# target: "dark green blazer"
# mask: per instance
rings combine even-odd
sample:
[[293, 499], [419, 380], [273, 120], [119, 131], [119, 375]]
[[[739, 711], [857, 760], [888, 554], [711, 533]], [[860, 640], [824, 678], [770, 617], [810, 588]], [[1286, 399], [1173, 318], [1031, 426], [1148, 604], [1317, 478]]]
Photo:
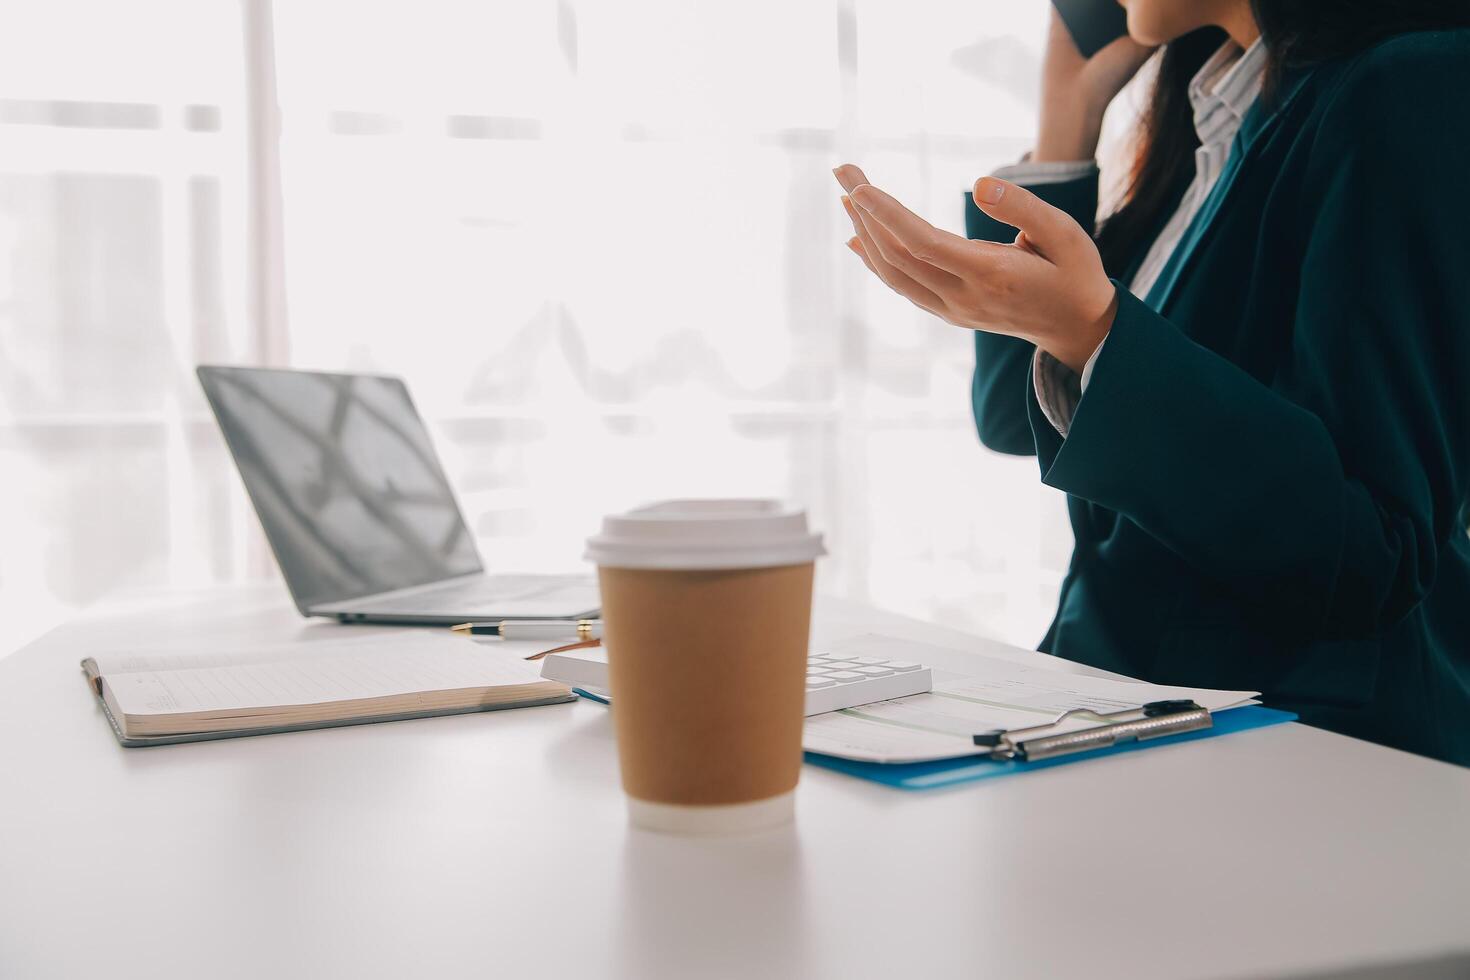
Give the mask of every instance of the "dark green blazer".
[[[1470, 206], [1470, 31], [1408, 34], [1294, 77], [1247, 115], [1222, 178], [1146, 302], [1119, 288], [1120, 308], [1064, 440], [1041, 414], [1031, 382], [1031, 344], [977, 333], [973, 407], [981, 441], [1000, 452], [1037, 455], [1044, 482], [1067, 492], [1076, 545], [1056, 616], [1040, 648], [1069, 659], [1167, 684], [1261, 690], [1267, 703], [1297, 711], [1307, 723], [1463, 764], [1470, 762]], [[1091, 230], [1098, 204], [1095, 179], [1033, 188]], [[1008, 242], [1015, 234], [968, 204], [969, 237]]]

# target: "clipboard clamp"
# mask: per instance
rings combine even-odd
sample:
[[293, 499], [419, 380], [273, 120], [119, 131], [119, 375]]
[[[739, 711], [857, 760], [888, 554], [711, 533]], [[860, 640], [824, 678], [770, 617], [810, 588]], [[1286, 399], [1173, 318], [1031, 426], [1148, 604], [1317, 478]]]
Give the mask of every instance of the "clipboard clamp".
[[[997, 730], [973, 735], [973, 744], [989, 750], [989, 758], [996, 761], [1033, 761], [1109, 747], [1127, 741], [1139, 741], [1210, 728], [1212, 721], [1209, 711], [1190, 699], [1149, 702], [1139, 707], [1105, 714], [1081, 708], [1068, 711], [1052, 723], [1023, 729]], [[1057, 734], [1041, 734], [1074, 717], [1093, 718], [1105, 723], [1099, 726]]]

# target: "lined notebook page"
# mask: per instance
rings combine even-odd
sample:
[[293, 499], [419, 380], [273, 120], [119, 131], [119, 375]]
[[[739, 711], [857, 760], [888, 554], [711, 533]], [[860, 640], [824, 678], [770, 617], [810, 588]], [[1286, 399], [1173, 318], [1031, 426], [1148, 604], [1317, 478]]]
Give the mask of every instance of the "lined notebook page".
[[[272, 642], [244, 644], [201, 650], [170, 648], [166, 643], [102, 651], [91, 655], [98, 673], [105, 676], [124, 672], [169, 670], [249, 663], [261, 663], [340, 655], [353, 651], [380, 652], [406, 646], [416, 646], [430, 637], [398, 633], [355, 632], [349, 627], [342, 627], [321, 637], [322, 629], [313, 630], [311, 637], [289, 637]], [[432, 637], [434, 641], [447, 642], [451, 637]]]
[[294, 661], [124, 673], [104, 678], [118, 707], [127, 715], [162, 714], [281, 707], [458, 689], [524, 685], [540, 682], [539, 665], [480, 644], [460, 642], [405, 645], [401, 639], [396, 649], [307, 658]]
[[334, 628], [341, 634], [322, 638], [289, 638], [274, 642], [196, 652], [142, 648], [113, 650], [96, 653], [90, 657], [97, 674], [106, 677], [123, 673], [146, 671], [165, 671], [222, 666], [284, 662], [378, 653], [394, 653], [409, 649], [455, 650], [485, 649], [522, 658], [560, 643], [537, 641], [503, 641], [496, 639], [473, 639], [451, 634], [446, 630], [418, 629], [412, 631], [372, 632], [351, 626]]

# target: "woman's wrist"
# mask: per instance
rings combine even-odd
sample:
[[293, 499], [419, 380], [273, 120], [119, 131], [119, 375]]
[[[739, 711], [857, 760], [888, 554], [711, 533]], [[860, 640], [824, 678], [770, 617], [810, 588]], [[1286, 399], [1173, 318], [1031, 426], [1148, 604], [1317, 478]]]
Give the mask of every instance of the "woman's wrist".
[[1101, 137], [1102, 113], [1078, 107], [1079, 100], [1067, 100], [1070, 104], [1053, 108], [1043, 108], [1036, 146], [1030, 158], [1036, 162], [1093, 160]]
[[1112, 291], [1102, 313], [1095, 316], [1085, 315], [1082, 322], [1063, 335], [1053, 336], [1038, 340], [1037, 346], [1061, 363], [1080, 375], [1083, 371], [1088, 361], [1107, 337], [1115, 320], [1119, 304], [1116, 292]]

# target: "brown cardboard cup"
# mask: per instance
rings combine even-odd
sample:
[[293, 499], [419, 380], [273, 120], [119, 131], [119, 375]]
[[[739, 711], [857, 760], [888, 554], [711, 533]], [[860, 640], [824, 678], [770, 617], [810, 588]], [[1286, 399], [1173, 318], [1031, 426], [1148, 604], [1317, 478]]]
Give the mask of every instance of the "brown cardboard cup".
[[598, 564], [614, 719], [623, 782], [633, 823], [653, 829], [690, 833], [751, 831], [791, 820], [799, 772], [814, 563], [821, 539], [806, 531], [805, 515], [766, 501], [675, 501], [606, 520], [603, 534], [589, 541], [589, 554]]

